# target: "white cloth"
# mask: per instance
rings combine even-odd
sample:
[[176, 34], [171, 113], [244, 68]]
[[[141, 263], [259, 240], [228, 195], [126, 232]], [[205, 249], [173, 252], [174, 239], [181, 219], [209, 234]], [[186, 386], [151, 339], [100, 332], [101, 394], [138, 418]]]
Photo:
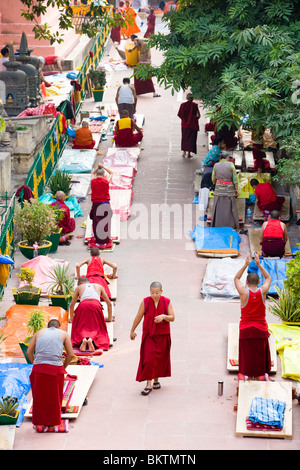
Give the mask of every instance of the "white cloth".
[[209, 189], [207, 188], [201, 188], [199, 191], [199, 200], [198, 202], [200, 211], [207, 211], [209, 198]]

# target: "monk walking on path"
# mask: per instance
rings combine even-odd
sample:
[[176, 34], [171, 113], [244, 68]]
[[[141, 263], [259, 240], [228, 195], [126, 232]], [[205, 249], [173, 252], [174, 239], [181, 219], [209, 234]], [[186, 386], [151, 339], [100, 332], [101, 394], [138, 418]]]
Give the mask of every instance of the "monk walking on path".
[[161, 389], [159, 377], [171, 377], [171, 371], [170, 350], [171, 346], [170, 323], [175, 320], [174, 312], [170, 300], [162, 295], [162, 286], [160, 282], [153, 282], [150, 286], [150, 296], [145, 298], [141, 303], [130, 332], [130, 337], [133, 341], [137, 336], [135, 330], [144, 316], [142, 339], [140, 353], [140, 359], [136, 379], [139, 382], [146, 380], [146, 388], [140, 393], [147, 396], [152, 390], [152, 381], [154, 378], [153, 389]]

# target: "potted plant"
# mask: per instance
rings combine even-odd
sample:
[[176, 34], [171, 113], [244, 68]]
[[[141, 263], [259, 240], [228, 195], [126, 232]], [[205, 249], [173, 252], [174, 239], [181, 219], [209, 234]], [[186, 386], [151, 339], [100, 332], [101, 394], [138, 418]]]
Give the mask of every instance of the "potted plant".
[[59, 208], [58, 206], [54, 205], [55, 206], [51, 206], [51, 207], [55, 214], [56, 218], [56, 226], [55, 230], [52, 231], [49, 236], [46, 237], [46, 240], [51, 242], [52, 244], [49, 252], [52, 253], [58, 252], [57, 251], [59, 244], [62, 231], [62, 229], [59, 225], [59, 221], [63, 219], [64, 215], [64, 210]]
[[94, 99], [94, 100], [98, 102], [102, 101], [104, 92], [104, 88], [106, 83], [106, 73], [105, 69], [94, 69], [91, 65], [91, 67], [87, 75], [91, 82]]
[[19, 412], [20, 411], [15, 408], [17, 408], [19, 404], [19, 400], [15, 397], [9, 396], [2, 396], [0, 400], [0, 425], [11, 425], [16, 424], [18, 418]]
[[52, 306], [59, 306], [67, 310], [68, 310], [74, 292], [75, 278], [70, 271], [69, 264], [67, 265], [58, 264], [58, 265], [53, 267], [49, 275], [51, 279], [49, 286], [49, 297], [51, 300]]
[[44, 311], [41, 309], [33, 309], [30, 313], [28, 319], [27, 325], [28, 334], [26, 338], [21, 342], [19, 344], [21, 348], [27, 362], [27, 363], [31, 363], [28, 358], [27, 355], [27, 349], [30, 341], [33, 335], [38, 331], [42, 329], [46, 326], [46, 317]]
[[24, 286], [11, 289], [13, 290], [13, 294], [16, 304], [31, 305], [38, 305], [40, 298], [41, 292], [41, 288], [33, 286], [33, 283], [35, 275], [35, 271], [27, 267], [22, 267], [17, 275], [21, 282], [27, 283]]
[[65, 193], [66, 197], [68, 197], [70, 193], [72, 185], [72, 176], [69, 174], [65, 172], [60, 170], [56, 170], [54, 174], [50, 177], [48, 183], [48, 187], [53, 197], [55, 197], [56, 192], [58, 191], [62, 191]]
[[300, 325], [300, 306], [299, 301], [297, 298], [289, 288], [285, 286], [283, 289], [279, 289], [276, 285], [275, 287], [278, 298], [276, 299], [269, 299], [273, 301], [269, 306], [270, 312], [279, 317], [284, 324], [296, 325]]
[[46, 238], [52, 231], [56, 229], [57, 223], [55, 212], [53, 210], [50, 205], [43, 204], [43, 203], [36, 199], [30, 199], [30, 201], [24, 201], [23, 208], [17, 206], [15, 214], [15, 220], [16, 228], [23, 238], [18, 244], [21, 253], [30, 260], [37, 255], [46, 255], [50, 250], [52, 243], [46, 240]]

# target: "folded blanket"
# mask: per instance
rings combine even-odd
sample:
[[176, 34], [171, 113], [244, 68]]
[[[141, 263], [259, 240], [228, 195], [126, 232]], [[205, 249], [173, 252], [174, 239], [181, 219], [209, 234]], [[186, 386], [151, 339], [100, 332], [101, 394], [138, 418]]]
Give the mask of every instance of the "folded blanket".
[[277, 427], [282, 429], [283, 427], [284, 416], [286, 405], [286, 403], [280, 400], [269, 398], [260, 397], [256, 397], [252, 399], [249, 415], [248, 419], [254, 423], [259, 423], [265, 425]]

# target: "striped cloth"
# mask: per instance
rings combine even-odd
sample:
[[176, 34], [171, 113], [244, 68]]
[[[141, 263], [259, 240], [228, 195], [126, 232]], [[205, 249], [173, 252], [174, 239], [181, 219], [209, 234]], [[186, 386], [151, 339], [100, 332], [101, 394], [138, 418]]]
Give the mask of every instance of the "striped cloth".
[[286, 403], [280, 400], [270, 398], [256, 397], [252, 399], [248, 420], [249, 419], [252, 423], [259, 423], [262, 425], [275, 427], [281, 429], [283, 428], [284, 416], [286, 407]]

